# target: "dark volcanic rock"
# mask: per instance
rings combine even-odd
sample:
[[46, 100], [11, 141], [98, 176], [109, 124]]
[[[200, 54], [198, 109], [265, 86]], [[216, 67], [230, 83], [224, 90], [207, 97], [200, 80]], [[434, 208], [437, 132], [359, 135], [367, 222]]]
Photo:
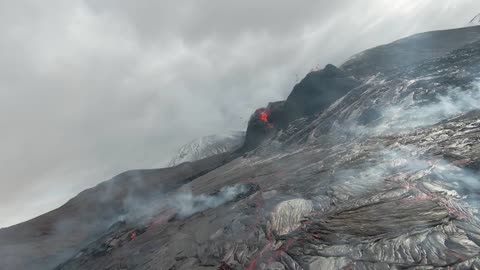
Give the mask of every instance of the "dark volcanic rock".
[[[241, 151], [246, 151], [251, 150], [256, 147], [277, 129], [286, 129], [291, 123], [300, 118], [311, 117], [326, 110], [330, 105], [343, 96], [351, 90], [360, 85], [360, 82], [356, 80], [345, 72], [332, 65], [327, 65], [323, 70], [310, 72], [300, 83], [296, 85], [286, 101], [270, 103], [266, 108], [258, 109], [251, 117], [247, 128], [245, 144]], [[268, 117], [262, 120], [261, 114], [265, 114]]]
[[399, 40], [389, 44], [383, 45], [367, 50], [356, 55], [351, 58], [341, 66], [341, 69], [349, 72], [357, 77], [362, 77], [374, 75], [378, 73], [383, 73], [390, 72], [395, 69], [401, 68], [412, 65], [418, 64], [426, 60], [444, 56], [455, 50], [474, 42], [480, 40], [480, 26], [469, 27], [457, 29], [436, 31], [418, 34]]
[[125, 215], [131, 215], [136, 206], [130, 203], [141, 204], [153, 201], [161, 195], [172, 191], [200, 176], [228, 162], [231, 158], [230, 154], [222, 154], [192, 163], [184, 163], [176, 167], [164, 169], [142, 170], [128, 171], [81, 193], [61, 207], [48, 213], [21, 224], [0, 230], [0, 245], [1, 269], [51, 269], [70, 256], [84, 246], [104, 233], [107, 228], [121, 219]]
[[[331, 66], [318, 73], [311, 73], [295, 89], [287, 101], [274, 103], [252, 115], [242, 156], [226, 155], [169, 169], [146, 171], [137, 179], [128, 174], [81, 194], [61, 208], [31, 221], [0, 231], [0, 253], [4, 269], [46, 269], [56, 265], [58, 270], [89, 269], [282, 269], [289, 270], [312, 269], [480, 269], [480, 84], [480, 43], [477, 27], [421, 34], [367, 52], [342, 66], [343, 72]], [[77, 218], [66, 227], [69, 233], [52, 238], [52, 226], [65, 218]], [[123, 215], [114, 226], [100, 226], [92, 233], [88, 225], [119, 213]], [[135, 194], [135, 211], [125, 211], [125, 194]], [[142, 184], [132, 190], [128, 187], [137, 180]], [[161, 198], [155, 198], [156, 190], [163, 190]], [[68, 257], [57, 254], [68, 249]]]
[[242, 153], [254, 149], [270, 135], [273, 134], [275, 127], [271, 120], [269, 116], [271, 112], [270, 108], [268, 107], [266, 108], [261, 108], [256, 110], [249, 120], [244, 144], [237, 152]]
[[291, 93], [288, 97], [285, 103], [286, 122], [284, 126], [294, 120], [302, 117], [309, 116], [319, 113], [327, 109], [334, 102], [354, 88], [359, 86], [360, 82], [356, 80], [347, 73], [339, 69], [332, 65], [327, 65], [323, 70], [310, 72], [300, 83], [296, 85]]

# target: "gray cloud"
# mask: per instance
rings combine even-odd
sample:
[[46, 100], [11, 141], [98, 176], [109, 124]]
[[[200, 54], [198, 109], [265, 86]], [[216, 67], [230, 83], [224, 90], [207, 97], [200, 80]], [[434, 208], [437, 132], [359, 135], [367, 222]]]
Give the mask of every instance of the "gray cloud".
[[48, 3], [32, 0], [0, 1], [0, 123], [2, 127], [0, 185], [0, 226], [11, 225], [55, 208], [80, 191], [127, 169], [157, 167], [165, 164], [179, 146], [192, 139], [229, 130], [244, 129], [250, 113], [270, 101], [284, 99], [297, 80], [313, 67], [330, 63], [339, 64], [354, 53], [379, 44], [389, 42], [416, 32], [462, 26], [480, 10], [479, 1], [457, 0], [418, 1], [414, 0], [385, 1], [375, 0], [366, 2], [358, 0], [324, 1], [221, 1], [181, 1], [77, 0], [67, 1], [53, 0]]

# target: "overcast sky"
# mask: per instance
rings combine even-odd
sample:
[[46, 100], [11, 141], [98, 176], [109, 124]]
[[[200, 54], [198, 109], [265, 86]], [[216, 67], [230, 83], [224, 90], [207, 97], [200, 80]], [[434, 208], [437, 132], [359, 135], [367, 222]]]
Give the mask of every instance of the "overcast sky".
[[305, 0], [289, 1], [267, 0], [193, 0], [189, 1], [141, 0], [18, 0], [12, 1], [0, 0], [0, 122], [1, 128], [0, 153], [0, 227], [15, 224], [56, 208], [81, 191], [126, 170], [160, 167], [166, 164], [179, 147], [190, 140], [207, 135], [245, 129], [247, 119], [256, 108], [264, 106], [270, 101], [285, 99], [298, 78], [302, 78], [311, 68], [332, 63], [338, 65], [355, 53], [417, 32], [463, 26], [480, 11], [480, 0], [468, 0]]

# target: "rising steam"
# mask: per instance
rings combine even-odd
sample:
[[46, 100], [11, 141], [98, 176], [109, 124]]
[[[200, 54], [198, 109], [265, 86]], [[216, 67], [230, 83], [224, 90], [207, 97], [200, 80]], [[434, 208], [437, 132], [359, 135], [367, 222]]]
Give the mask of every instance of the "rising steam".
[[251, 186], [243, 184], [237, 184], [239, 185], [225, 187], [221, 189], [218, 193], [210, 195], [204, 195], [204, 194], [196, 196], [191, 193], [193, 192], [185, 192], [177, 194], [170, 199], [169, 203], [172, 208], [176, 209], [178, 217], [183, 218], [208, 209], [217, 207], [225, 203], [229, 202], [233, 200], [239, 196], [248, 194], [252, 190]]
[[407, 99], [399, 105], [390, 107], [383, 112], [383, 117], [380, 124], [376, 127], [375, 131], [381, 133], [388, 131], [396, 131], [434, 124], [445, 119], [476, 109], [480, 109], [480, 83], [475, 83], [471, 89], [465, 90], [457, 88], [450, 89], [443, 95], [437, 95], [437, 101], [423, 105], [418, 102], [411, 103], [411, 100]]

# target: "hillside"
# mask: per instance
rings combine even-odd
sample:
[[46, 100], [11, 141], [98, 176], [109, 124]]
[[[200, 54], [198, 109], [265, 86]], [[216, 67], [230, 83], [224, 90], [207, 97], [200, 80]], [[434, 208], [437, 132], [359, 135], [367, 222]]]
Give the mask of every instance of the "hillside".
[[480, 188], [480, 26], [419, 34], [362, 52], [339, 67], [331, 65], [307, 75], [284, 101], [273, 102], [253, 112], [246, 132], [245, 143], [240, 149], [170, 168], [127, 172], [82, 193], [60, 208], [32, 220], [0, 231], [1, 269], [176, 269], [323, 269], [480, 269], [480, 229], [478, 211]]

